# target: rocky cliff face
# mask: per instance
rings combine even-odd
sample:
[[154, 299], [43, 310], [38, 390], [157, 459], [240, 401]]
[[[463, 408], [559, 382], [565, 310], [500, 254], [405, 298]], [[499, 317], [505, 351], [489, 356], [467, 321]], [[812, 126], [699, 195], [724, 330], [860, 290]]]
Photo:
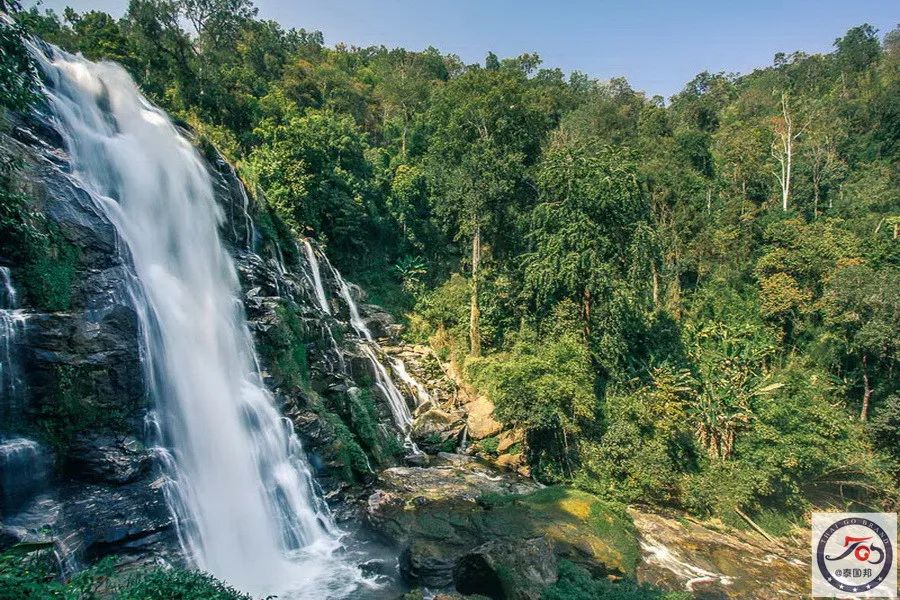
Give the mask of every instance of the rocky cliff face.
[[[142, 333], [128, 282], [135, 277], [130, 257], [109, 220], [73, 178], [65, 144], [47, 113], [40, 108], [26, 115], [12, 115], [12, 125], [0, 138], [3, 155], [22, 158], [15, 180], [40, 236], [42, 253], [5, 245], [0, 257], [5, 289], [0, 336], [4, 376], [11, 375], [0, 391], [0, 487], [0, 549], [18, 541], [54, 541], [62, 562], [70, 568], [112, 554], [131, 560], [182, 560], [175, 528], [164, 497], [160, 471], [154, 459], [153, 400], [142, 360]], [[310, 246], [320, 271], [316, 274], [301, 243], [250, 197], [231, 166], [212, 149], [203, 148], [223, 216], [220, 230], [238, 265], [248, 322], [256, 338], [262, 373], [284, 412], [295, 423], [326, 493], [336, 503], [352, 484], [372, 479], [376, 468], [393, 465], [404, 453], [402, 437], [394, 426], [387, 398], [373, 385], [376, 366], [358, 347], [347, 302], [341, 302], [343, 286], [360, 303], [362, 292], [343, 281], [316, 246]], [[374, 308], [360, 304], [360, 321], [377, 336], [387, 333], [391, 319]], [[329, 306], [319, 304], [315, 281], [320, 280]]]

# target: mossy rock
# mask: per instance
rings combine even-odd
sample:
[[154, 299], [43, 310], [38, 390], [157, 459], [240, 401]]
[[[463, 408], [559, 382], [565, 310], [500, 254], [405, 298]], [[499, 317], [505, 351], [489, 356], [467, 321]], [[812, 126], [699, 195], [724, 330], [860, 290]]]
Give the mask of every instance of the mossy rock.
[[[503, 493], [503, 480], [514, 481], [511, 476], [493, 476], [498, 480], [493, 482], [482, 477], [485, 492], [472, 498], [469, 474], [462, 467], [442, 469], [446, 484], [443, 495], [434, 483], [434, 469], [389, 469], [402, 472], [402, 477], [390, 478], [384, 490], [370, 496], [368, 518], [375, 529], [404, 548], [400, 566], [403, 574], [410, 583], [441, 589], [453, 588], [463, 591], [453, 574], [485, 544], [494, 544], [504, 548], [523, 550], [534, 546], [534, 540], [543, 540], [552, 550], [552, 560], [564, 558], [582, 566], [595, 576], [634, 576], [640, 554], [636, 530], [627, 512], [588, 493], [562, 487], [545, 488], [525, 494]], [[528, 552], [518, 556], [507, 556], [495, 562], [497, 570], [511, 564], [522, 573], [497, 574], [501, 583], [522, 581], [530, 559]], [[417, 475], [430, 479], [417, 486]], [[510, 592], [503, 597], [530, 597]], [[405, 484], [390, 486], [391, 481], [405, 480]], [[546, 565], [532, 565], [533, 571]], [[489, 491], [494, 483], [497, 491]]]

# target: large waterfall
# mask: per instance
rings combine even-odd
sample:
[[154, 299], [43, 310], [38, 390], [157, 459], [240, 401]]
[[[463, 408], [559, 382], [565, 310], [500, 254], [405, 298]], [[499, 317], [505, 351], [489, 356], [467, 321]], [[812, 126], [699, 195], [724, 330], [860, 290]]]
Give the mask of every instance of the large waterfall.
[[147, 101], [124, 70], [113, 63], [95, 63], [55, 50], [33, 50], [44, 76], [46, 94], [71, 157], [74, 181], [88, 192], [115, 225], [124, 251], [131, 254], [137, 277], [133, 292], [145, 337], [145, 360], [157, 408], [153, 424], [159, 433], [160, 457], [168, 478], [167, 498], [176, 518], [183, 547], [193, 563], [241, 589], [260, 595], [277, 593], [282, 597], [324, 598], [344, 596], [359, 584], [356, 570], [335, 558], [339, 535], [326, 508], [318, 498], [300, 444], [287, 421], [278, 413], [257, 369], [253, 346], [238, 293], [236, 270], [220, 239], [221, 211], [215, 202], [210, 176], [196, 151], [162, 112]]

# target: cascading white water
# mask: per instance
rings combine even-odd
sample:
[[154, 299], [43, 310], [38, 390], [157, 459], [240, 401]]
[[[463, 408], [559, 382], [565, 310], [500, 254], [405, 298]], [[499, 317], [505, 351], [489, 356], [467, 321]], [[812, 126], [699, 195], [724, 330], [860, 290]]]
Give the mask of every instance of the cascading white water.
[[6, 438], [10, 431], [4, 431], [7, 425], [17, 420], [24, 389], [24, 384], [14, 345], [25, 331], [26, 313], [18, 307], [18, 294], [12, 282], [10, 270], [6, 267], [0, 267], [0, 516], [8, 514], [40, 488], [44, 482], [49, 461], [45, 452], [36, 441], [19, 437]]
[[414, 394], [419, 405], [432, 399], [424, 385], [410, 375], [403, 361], [398, 358], [391, 358], [390, 361], [393, 372], [397, 375], [402, 382], [407, 385]]
[[360, 315], [357, 304], [353, 298], [349, 285], [335, 268], [329, 264], [333, 274], [338, 283], [341, 296], [348, 308], [351, 325], [359, 336], [370, 343], [374, 343], [374, 338], [370, 330]]
[[157, 401], [162, 446], [160, 457], [170, 479], [167, 493], [184, 547], [193, 563], [243, 590], [262, 595], [277, 593], [282, 597], [324, 598], [344, 596], [359, 584], [357, 570], [343, 565], [333, 557], [339, 534], [315, 491], [299, 442], [287, 421], [280, 416], [260, 378], [241, 302], [235, 268], [220, 239], [221, 210], [215, 203], [210, 176], [196, 151], [161, 110], [149, 104], [123, 69], [111, 63], [95, 63], [54, 49], [49, 55], [32, 49], [45, 77], [45, 92], [71, 155], [74, 179], [109, 217], [131, 254], [139, 283], [133, 293], [147, 305], [138, 309], [147, 344], [144, 351]]
[[360, 347], [375, 368], [375, 379], [376, 385], [388, 399], [390, 408], [395, 422], [404, 433], [408, 432], [413, 419], [403, 396], [393, 383], [384, 366], [377, 358], [374, 351], [370, 345], [362, 344]]
[[311, 244], [308, 239], [304, 239], [303, 242], [307, 259], [311, 269], [315, 293], [321, 309], [325, 313], [330, 315], [331, 311], [325, 294], [318, 262]]
[[12, 283], [10, 270], [6, 267], [0, 267], [0, 416], [7, 417], [9, 412], [13, 410], [21, 395], [23, 384], [22, 377], [14, 352], [14, 343], [25, 331], [27, 317], [24, 311], [18, 308], [17, 293]]
[[[327, 265], [338, 284], [341, 296], [347, 306], [351, 325], [360, 339], [359, 346], [373, 367], [376, 386], [387, 400], [396, 426], [404, 436], [404, 444], [412, 453], [417, 454], [421, 452], [409, 436], [413, 419], [404, 397], [377, 356], [375, 351], [383, 352], [360, 314], [349, 285], [339, 272], [326, 258]], [[312, 246], [308, 240], [304, 240], [308, 261], [313, 273], [317, 295], [321, 295], [323, 304], [327, 305], [324, 295], [319, 268]], [[404, 373], [409, 377], [404, 367]]]

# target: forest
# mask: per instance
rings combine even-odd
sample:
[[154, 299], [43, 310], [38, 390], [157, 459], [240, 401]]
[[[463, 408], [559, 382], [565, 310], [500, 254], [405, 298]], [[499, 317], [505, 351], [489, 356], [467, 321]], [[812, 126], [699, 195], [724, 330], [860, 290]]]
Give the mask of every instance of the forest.
[[[407, 341], [430, 345], [469, 385], [490, 397], [502, 424], [524, 430], [528, 465], [539, 482], [571, 486], [623, 504], [669, 507], [739, 525], [745, 515], [773, 535], [785, 533], [814, 507], [898, 510], [900, 495], [900, 29], [881, 33], [866, 23], [849, 29], [827, 54], [777, 53], [771, 65], [746, 74], [701, 72], [671, 98], [649, 97], [621, 78], [602, 80], [544, 65], [537, 53], [505, 58], [489, 53], [481, 64], [468, 64], [437, 49], [329, 46], [321, 32], [289, 29], [259, 18], [250, 0], [132, 0], [121, 19], [99, 11], [20, 9], [14, 17], [21, 30], [91, 59], [117, 61], [136, 79], [142, 92], [232, 161], [256, 198], [278, 217], [273, 226], [316, 238], [343, 272], [404, 324]], [[7, 109], [22, 101], [15, 89], [17, 74], [5, 63], [0, 82]]]

